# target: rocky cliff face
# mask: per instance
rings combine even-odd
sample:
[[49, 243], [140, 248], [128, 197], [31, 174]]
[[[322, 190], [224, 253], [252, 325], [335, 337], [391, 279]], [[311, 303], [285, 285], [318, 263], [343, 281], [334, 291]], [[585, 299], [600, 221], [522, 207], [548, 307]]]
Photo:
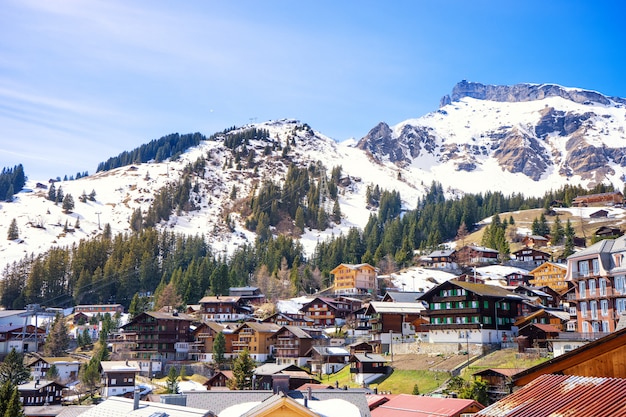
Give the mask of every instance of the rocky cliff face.
[[359, 141], [358, 147], [369, 151], [378, 162], [390, 161], [399, 167], [432, 165], [432, 159], [441, 164], [451, 164], [457, 172], [479, 172], [482, 165], [495, 162], [505, 172], [525, 175], [535, 182], [556, 175], [565, 179], [578, 178], [590, 186], [608, 180], [613, 182], [622, 181], [626, 172], [626, 99], [605, 96], [597, 92], [570, 88], [547, 84], [519, 84], [511, 86], [498, 86], [462, 81], [455, 86], [451, 94], [442, 98], [439, 110], [423, 117], [391, 127], [384, 123], [378, 125]]
[[500, 102], [519, 102], [539, 100], [549, 97], [560, 97], [581, 104], [588, 104], [595, 103], [605, 105], [610, 105], [614, 102], [624, 104], [626, 104], [626, 99], [615, 97], [607, 97], [597, 92], [586, 90], [565, 88], [561, 86], [552, 84], [518, 84], [510, 86], [496, 85], [487, 85], [473, 82], [469, 82], [464, 80], [453, 87], [452, 94], [448, 96], [444, 96], [440, 102], [442, 106], [461, 99], [465, 97]]

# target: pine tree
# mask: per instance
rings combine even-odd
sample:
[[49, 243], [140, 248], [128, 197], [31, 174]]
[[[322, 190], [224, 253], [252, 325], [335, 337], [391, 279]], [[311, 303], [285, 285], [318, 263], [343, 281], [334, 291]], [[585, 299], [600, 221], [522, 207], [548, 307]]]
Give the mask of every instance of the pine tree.
[[24, 412], [22, 401], [21, 403], [19, 392], [17, 387], [14, 387], [9, 400], [6, 406], [6, 410], [3, 415], [3, 417], [24, 417]]
[[178, 386], [178, 373], [175, 367], [173, 366], [172, 366], [169, 371], [168, 376], [166, 382], [166, 393], [173, 394], [178, 394], [179, 387]]
[[56, 357], [65, 356], [65, 351], [68, 349], [70, 340], [67, 327], [64, 318], [59, 314], [57, 314], [49, 334], [47, 336], [44, 349], [46, 356]]
[[213, 358], [219, 370], [224, 362], [225, 358], [224, 356], [226, 348], [226, 344], [225, 337], [223, 332], [219, 332], [216, 336], [213, 343]]
[[50, 381], [54, 381], [58, 379], [59, 377], [59, 372], [55, 364], [52, 364], [46, 373], [46, 379]]
[[229, 388], [236, 390], [248, 390], [252, 388], [252, 378], [256, 364], [254, 360], [250, 355], [247, 348], [233, 360], [233, 379], [229, 383]]
[[67, 213], [71, 213], [75, 206], [74, 200], [71, 194], [68, 193], [68, 194], [64, 196], [62, 203], [62, 209]]
[[557, 215], [553, 223], [550, 234], [551, 236], [551, 241], [552, 245], [557, 245], [561, 243], [564, 237], [564, 229], [560, 220], [559, 216]]
[[56, 192], [56, 196], [55, 201], [54, 199], [55, 204], [62, 203], [65, 196], [61, 186], [60, 186]]
[[8, 230], [7, 239], [10, 240], [15, 240], [19, 238], [19, 231], [15, 217], [11, 222]]
[[48, 200], [55, 202], [56, 200], [56, 188], [54, 184], [55, 183], [52, 183], [48, 191]]
[[342, 217], [340, 206], [338, 202], [338, 200], [335, 200], [333, 207], [333, 221], [338, 224], [341, 220], [341, 215]]
[[0, 363], [0, 384], [9, 383], [17, 386], [29, 380], [30, 374], [30, 370], [24, 365], [23, 354], [18, 352], [13, 348], [6, 356], [3, 362]]
[[567, 220], [564, 232], [565, 238], [564, 250], [563, 257], [567, 257], [573, 254], [575, 246], [574, 243], [574, 238], [575, 232], [569, 218]]

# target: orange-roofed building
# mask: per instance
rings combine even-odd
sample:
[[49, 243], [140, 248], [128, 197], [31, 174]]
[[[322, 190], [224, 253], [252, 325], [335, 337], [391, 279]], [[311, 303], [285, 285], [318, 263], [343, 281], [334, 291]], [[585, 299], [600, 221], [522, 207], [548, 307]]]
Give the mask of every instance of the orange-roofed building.
[[443, 417], [461, 417], [462, 414], [476, 413], [485, 407], [474, 400], [469, 399], [447, 398], [443, 398], [413, 395], [403, 394], [399, 394], [385, 403], [372, 410], [371, 417], [430, 417], [434, 416]]

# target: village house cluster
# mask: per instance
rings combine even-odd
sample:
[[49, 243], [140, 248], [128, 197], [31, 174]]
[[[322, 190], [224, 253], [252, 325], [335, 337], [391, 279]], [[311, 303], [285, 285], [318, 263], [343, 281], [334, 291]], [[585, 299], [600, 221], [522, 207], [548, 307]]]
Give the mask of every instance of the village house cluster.
[[[548, 370], [494, 369], [475, 374], [489, 383], [492, 400], [511, 401], [515, 394], [505, 395], [548, 373], [567, 375], [583, 372], [582, 377], [626, 377], [622, 362], [598, 375], [584, 371], [594, 359], [608, 356], [621, 348], [626, 308], [626, 236], [600, 241], [573, 254], [561, 263], [553, 261], [541, 236], [528, 236], [522, 249], [512, 253], [509, 272], [500, 275], [488, 272], [488, 266], [499, 264], [496, 250], [472, 245], [453, 250], [437, 250], [421, 258], [421, 271], [456, 271], [461, 261], [473, 264], [472, 273], [454, 275], [452, 279], [408, 278], [412, 285], [393, 288], [391, 276], [382, 276], [369, 264], [341, 264], [332, 270], [334, 286], [322, 292], [277, 304], [291, 306], [262, 317], [255, 312], [267, 300], [257, 287], [230, 288], [229, 294], [205, 296], [182, 312], [168, 308], [140, 313], [120, 326], [106, 341], [115, 360], [101, 362], [101, 395], [105, 398], [124, 396], [132, 398], [111, 403], [118, 407], [137, 406], [137, 377], [163, 377], [170, 366], [215, 363], [215, 339], [224, 336], [224, 358], [229, 361], [245, 351], [258, 363], [251, 386], [260, 404], [279, 404], [305, 414], [314, 401], [341, 397], [362, 415], [383, 416], [393, 414], [394, 407], [416, 407], [408, 397], [385, 397], [366, 389], [371, 382], [389, 373], [394, 353], [465, 354], [469, 358], [504, 347], [516, 347], [519, 351], [554, 356]], [[30, 355], [31, 381], [18, 387], [24, 406], [49, 406], [61, 403], [63, 391], [76, 380], [85, 358], [69, 355], [65, 357], [43, 357], [39, 352], [47, 330], [39, 325], [51, 313], [35, 308], [0, 311], [0, 354], [5, 355], [13, 349]], [[67, 317], [74, 337], [85, 332], [97, 340], [100, 328], [89, 319], [98, 314], [122, 315], [123, 305], [77, 305]], [[186, 410], [215, 410], [207, 401], [216, 392], [226, 396], [228, 381], [234, 377], [231, 370], [216, 370], [204, 385], [206, 393], [186, 393]], [[363, 387], [358, 395], [369, 393], [370, 406], [353, 401], [336, 388], [334, 397], [320, 394], [335, 387], [323, 386], [324, 377], [348, 366], [354, 380]], [[482, 405], [465, 399], [456, 411], [468, 414], [485, 412]], [[53, 382], [44, 377], [53, 364], [59, 375]], [[301, 391], [300, 400], [292, 395], [273, 397], [279, 392]], [[440, 399], [429, 399], [435, 408]], [[178, 407], [168, 403], [172, 414]], [[232, 405], [239, 401], [232, 392]], [[554, 384], [565, 384], [563, 377]], [[582, 365], [573, 367], [577, 359]], [[562, 363], [559, 358], [571, 358]]]

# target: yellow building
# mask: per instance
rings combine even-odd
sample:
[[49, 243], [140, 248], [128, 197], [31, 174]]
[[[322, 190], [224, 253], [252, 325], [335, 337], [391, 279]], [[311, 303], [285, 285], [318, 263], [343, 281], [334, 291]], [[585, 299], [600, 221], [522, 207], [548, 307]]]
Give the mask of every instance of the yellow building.
[[549, 262], [546, 262], [529, 272], [534, 277], [528, 282], [532, 285], [538, 287], [547, 286], [560, 293], [569, 288], [565, 279], [567, 269], [566, 265]]
[[377, 269], [367, 263], [361, 264], [344, 264], [342, 263], [330, 272], [334, 277], [334, 294], [360, 294], [365, 293], [376, 294], [377, 288]]

